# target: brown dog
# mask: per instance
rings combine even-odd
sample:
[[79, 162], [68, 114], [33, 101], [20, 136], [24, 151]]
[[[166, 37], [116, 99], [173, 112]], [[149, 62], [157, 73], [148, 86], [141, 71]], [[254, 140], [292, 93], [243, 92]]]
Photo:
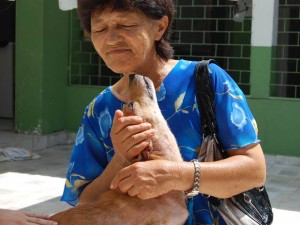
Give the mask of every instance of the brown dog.
[[[183, 192], [176, 191], [172, 191], [164, 195], [148, 200], [144, 200], [124, 194], [115, 190], [110, 190], [103, 193], [98, 201], [95, 203], [80, 205], [52, 216], [52, 220], [59, 222], [59, 225], [142, 225], [182, 225], [186, 220], [188, 215]], [[152, 139], [152, 146], [151, 150], [144, 150], [139, 159], [143, 159], [156, 160], [163, 159], [175, 161], [182, 161], [177, 143], [158, 107], [154, 86], [152, 82], [149, 78], [138, 75], [130, 75], [129, 80], [131, 101], [124, 111], [124, 115], [134, 114], [140, 116], [146, 121], [152, 124], [152, 128], [156, 129], [156, 133]]]

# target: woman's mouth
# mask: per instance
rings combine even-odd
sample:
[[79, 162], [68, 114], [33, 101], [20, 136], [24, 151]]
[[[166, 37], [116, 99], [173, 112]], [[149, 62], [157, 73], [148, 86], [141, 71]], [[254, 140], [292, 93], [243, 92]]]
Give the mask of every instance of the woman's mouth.
[[119, 54], [125, 53], [129, 51], [129, 49], [112, 49], [108, 51], [108, 55]]

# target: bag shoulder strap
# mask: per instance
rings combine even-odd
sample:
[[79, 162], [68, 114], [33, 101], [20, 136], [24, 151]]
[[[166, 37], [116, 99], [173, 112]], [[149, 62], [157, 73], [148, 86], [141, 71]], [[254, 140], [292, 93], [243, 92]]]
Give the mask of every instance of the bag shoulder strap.
[[227, 152], [223, 148], [218, 138], [218, 128], [216, 119], [215, 114], [214, 93], [211, 82], [209, 74], [209, 70], [208, 66], [211, 62], [217, 64], [215, 60], [209, 59], [211, 60], [203, 60], [197, 63], [195, 70], [195, 89], [197, 102], [201, 120], [201, 128], [204, 139], [207, 135], [211, 135], [215, 140], [217, 145], [220, 152], [223, 156], [223, 158], [227, 158]]
[[195, 88], [198, 107], [201, 117], [201, 127], [204, 138], [208, 135], [217, 135], [217, 127], [215, 115], [214, 94], [210, 79], [208, 65], [211, 63], [217, 63], [213, 60], [203, 60], [198, 62], [195, 68]]

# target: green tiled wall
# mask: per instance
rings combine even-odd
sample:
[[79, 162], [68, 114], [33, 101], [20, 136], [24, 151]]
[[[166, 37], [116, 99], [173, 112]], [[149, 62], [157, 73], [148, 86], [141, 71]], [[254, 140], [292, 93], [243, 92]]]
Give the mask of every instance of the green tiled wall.
[[280, 0], [279, 12], [278, 31], [278, 43], [275, 49], [274, 53], [272, 71], [270, 84], [271, 96], [280, 97], [296, 98], [300, 98], [300, 31], [299, 27], [300, 21], [300, 4], [299, 0]]
[[196, 60], [211, 58], [216, 59], [219, 65], [228, 71], [229, 73], [241, 87], [246, 94], [250, 94], [250, 55], [251, 33], [251, 18], [247, 17], [243, 22], [235, 22], [232, 18], [234, 8], [233, 3], [227, 0], [193, 0], [195, 1], [178, 0], [176, 18], [173, 29], [173, 44], [176, 58], [186, 58]]
[[[196, 60], [200, 60], [206, 58], [213, 58], [217, 60], [218, 64], [229, 72], [229, 73], [241, 87], [246, 94], [250, 94], [250, 53], [251, 31], [251, 18], [247, 17], [242, 23], [233, 21], [232, 17], [234, 7], [232, 2], [227, 0], [177, 0], [176, 15], [173, 27], [172, 42], [175, 52], [175, 58], [182, 58]], [[93, 49], [90, 41], [83, 40], [83, 33], [77, 17], [76, 10], [72, 15], [71, 64], [70, 85], [97, 85], [106, 86], [115, 82], [120, 77], [108, 69], [97, 55]]]

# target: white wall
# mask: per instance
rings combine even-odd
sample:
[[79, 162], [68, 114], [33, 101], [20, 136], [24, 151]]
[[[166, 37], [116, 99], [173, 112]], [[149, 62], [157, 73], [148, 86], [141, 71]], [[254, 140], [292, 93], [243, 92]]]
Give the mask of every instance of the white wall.
[[252, 9], [252, 37], [251, 44], [254, 46], [260, 46], [269, 47], [273, 46], [277, 44], [277, 38], [278, 10], [279, 4], [278, 0], [253, 0]]

